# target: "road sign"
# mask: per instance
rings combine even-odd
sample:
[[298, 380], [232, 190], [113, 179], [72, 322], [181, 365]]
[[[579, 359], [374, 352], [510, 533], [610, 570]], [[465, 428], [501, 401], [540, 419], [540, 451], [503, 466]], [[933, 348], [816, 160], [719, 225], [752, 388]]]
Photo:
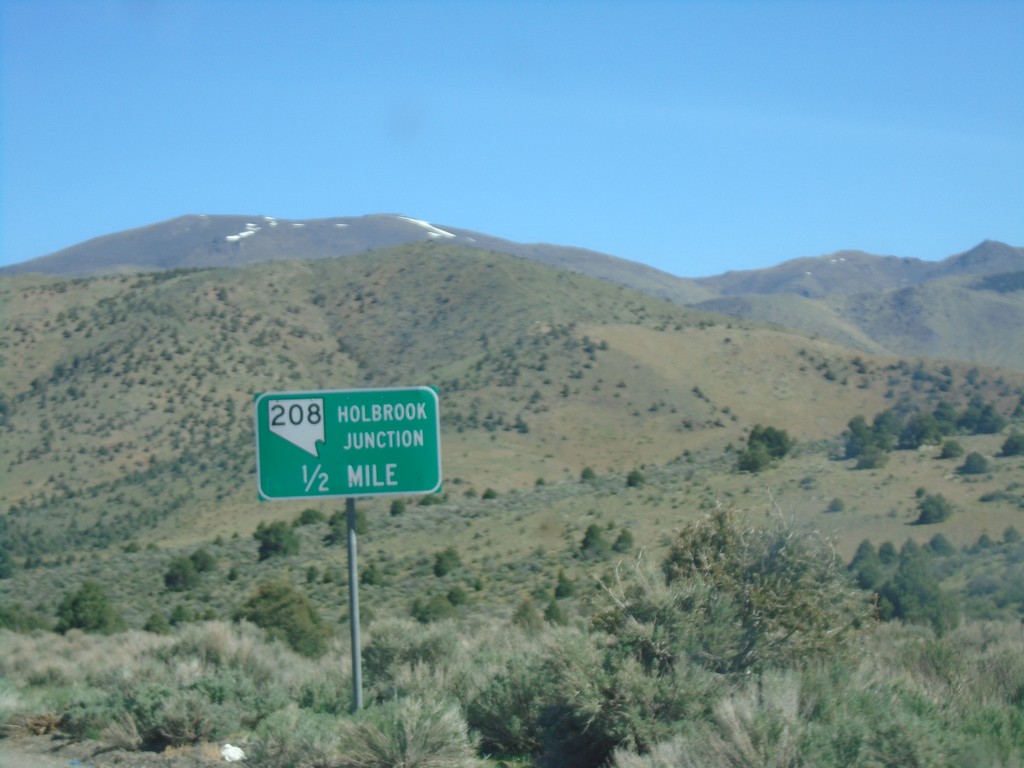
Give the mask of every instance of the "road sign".
[[428, 387], [391, 388], [261, 393], [255, 397], [255, 422], [258, 488], [261, 499], [274, 500], [434, 493], [440, 490], [442, 480], [440, 450], [439, 405], [436, 391]]

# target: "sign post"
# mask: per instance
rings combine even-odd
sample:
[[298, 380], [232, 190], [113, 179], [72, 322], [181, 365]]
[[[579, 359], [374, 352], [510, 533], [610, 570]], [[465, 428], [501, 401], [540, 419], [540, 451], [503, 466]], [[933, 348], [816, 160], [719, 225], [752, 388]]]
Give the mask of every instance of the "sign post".
[[437, 392], [429, 387], [390, 388], [261, 393], [255, 397], [255, 423], [258, 491], [261, 500], [284, 500], [345, 497], [348, 535], [350, 624], [352, 647], [354, 710], [362, 708], [361, 661], [356, 555], [355, 498], [362, 496], [425, 494], [439, 492], [442, 482], [440, 451], [439, 406]]

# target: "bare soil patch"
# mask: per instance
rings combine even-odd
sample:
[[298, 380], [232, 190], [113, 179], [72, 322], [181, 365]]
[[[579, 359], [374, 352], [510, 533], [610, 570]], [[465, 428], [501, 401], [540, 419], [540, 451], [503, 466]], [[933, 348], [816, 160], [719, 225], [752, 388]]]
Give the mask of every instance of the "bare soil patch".
[[160, 753], [140, 751], [130, 751], [87, 740], [72, 740], [55, 734], [18, 736], [0, 739], [0, 764], [5, 768], [133, 768], [207, 768], [211, 766], [225, 764], [217, 745], [200, 745], [166, 750]]

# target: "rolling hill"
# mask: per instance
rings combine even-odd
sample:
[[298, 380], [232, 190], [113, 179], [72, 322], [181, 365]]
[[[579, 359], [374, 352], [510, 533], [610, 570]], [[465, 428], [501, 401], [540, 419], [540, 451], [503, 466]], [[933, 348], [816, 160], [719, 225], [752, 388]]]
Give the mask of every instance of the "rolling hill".
[[[337, 499], [257, 502], [252, 407], [256, 392], [427, 385], [440, 391], [444, 488], [440, 496], [407, 499], [408, 512], [396, 515], [390, 499], [362, 499], [358, 506], [369, 521], [362, 552], [385, 576], [368, 590], [377, 611], [402, 613], [431, 583], [431, 557], [446, 546], [460, 550], [477, 610], [508, 612], [528, 594], [545, 590], [559, 567], [579, 579], [600, 565], [580, 558], [580, 540], [592, 524], [616, 537], [626, 530], [645, 551], [663, 549], [675, 528], [721, 504], [770, 512], [834, 534], [841, 556], [849, 558], [861, 540], [926, 542], [938, 531], [959, 547], [1020, 525], [1020, 458], [997, 458], [1002, 435], [960, 435], [964, 448], [992, 457], [988, 475], [966, 479], [931, 445], [894, 453], [887, 467], [857, 471], [843, 457], [841, 434], [853, 416], [933, 410], [942, 402], [959, 411], [974, 403], [988, 403], [1006, 418], [1020, 419], [1024, 371], [953, 360], [890, 354], [900, 327], [937, 325], [930, 305], [969, 307], [977, 290], [1007, 302], [1000, 318], [963, 315], [982, 325], [1005, 321], [1014, 305], [1013, 282], [961, 274], [907, 286], [893, 308], [923, 305], [906, 316], [885, 317], [886, 293], [853, 293], [844, 300], [880, 322], [868, 330], [846, 320], [842, 344], [818, 332], [832, 314], [834, 297], [788, 299], [786, 292], [722, 300], [775, 302], [772, 324], [692, 308], [619, 283], [450, 237], [430, 238], [342, 256], [264, 261], [233, 266], [135, 270], [80, 278], [29, 273], [0, 275], [0, 526], [6, 554], [21, 569], [0, 583], [0, 605], [28, 594], [52, 611], [65, 585], [92, 577], [110, 586], [135, 627], [168, 605], [161, 575], [173, 559], [198, 546], [212, 547], [232, 578], [179, 599], [195, 615], [232, 611], [255, 581], [274, 575], [305, 587], [332, 620], [343, 620], [335, 549], [324, 543], [323, 526], [302, 530], [303, 552], [277, 564], [257, 561], [252, 534], [259, 524], [295, 519], [309, 508], [327, 518], [340, 507]], [[737, 458], [757, 424], [785, 429], [797, 442], [793, 454], [758, 473], [737, 472]], [[960, 511], [940, 526], [913, 526], [920, 489], [942, 494]], [[946, 343], [981, 346], [966, 322]], [[795, 305], [808, 313], [807, 331], [784, 326]], [[986, 350], [1012, 359], [1016, 336]]]
[[946, 358], [985, 365], [1008, 366], [1024, 370], [1024, 280], [1024, 250], [990, 240], [939, 262], [846, 251], [819, 257], [795, 259], [766, 269], [723, 273], [709, 278], [687, 279], [609, 255], [563, 246], [518, 243], [478, 232], [394, 214], [290, 221], [267, 216], [189, 215], [129, 231], [111, 234], [23, 263], [0, 268], [0, 275], [35, 273], [66, 277], [78, 277], [185, 268], [234, 267], [276, 260], [312, 260], [351, 256], [398, 245], [437, 242], [516, 256], [617, 284], [681, 305], [792, 328], [876, 354]]
[[334, 259], [274, 261], [235, 268], [164, 271], [68, 280], [25, 276], [3, 278], [0, 336], [4, 445], [0, 460], [0, 488], [25, 552], [103, 545], [129, 538], [152, 540], [189, 538], [186, 531], [235, 531], [274, 512], [254, 503], [251, 404], [256, 392], [426, 384], [443, 392], [445, 486], [480, 492], [489, 487], [504, 491], [575, 478], [585, 466], [615, 471], [670, 462], [686, 454], [720, 457], [759, 423], [782, 424], [802, 442], [835, 440], [853, 414], [878, 412], [904, 399], [928, 400], [942, 391], [961, 404], [974, 394], [1014, 406], [1024, 375], [1007, 370], [980, 377], [967, 365], [870, 358], [828, 340], [688, 309], [615, 284], [519, 258], [448, 242], [424, 242]]
[[[996, 710], [990, 688], [1019, 660], [1024, 453], [1006, 446], [1024, 430], [1024, 370], [970, 362], [971, 356], [1013, 359], [1020, 337], [1004, 331], [1016, 320], [1020, 281], [1014, 271], [972, 272], [974, 263], [946, 275], [888, 288], [881, 274], [890, 263], [862, 259], [874, 288], [799, 297], [765, 276], [719, 298], [734, 316], [683, 305], [678, 298], [622, 283], [629, 264], [565, 252], [565, 265], [455, 237], [427, 237], [345, 255], [104, 271], [93, 275], [0, 274], [0, 632], [7, 668], [6, 733], [38, 722], [104, 740], [87, 758], [111, 753], [107, 742], [156, 749], [181, 722], [184, 743], [233, 740], [264, 763], [267, 721], [314, 760], [320, 732], [297, 726], [296, 712], [329, 732], [352, 720], [343, 625], [352, 627], [345, 587], [356, 577], [369, 643], [363, 647], [372, 708], [383, 712], [411, 683], [434, 697], [473, 680], [488, 702], [518, 657], [544, 677], [551, 668], [542, 648], [644, 649], [670, 624], [688, 631], [700, 613], [687, 602], [705, 583], [687, 584], [669, 603], [657, 565], [681, 541], [706, 541], [688, 550], [706, 559], [707, 534], [685, 527], [725, 507], [737, 518], [713, 561], [754, 544], [738, 588], [759, 597], [750, 603], [764, 616], [761, 595], [779, 600], [774, 578], [786, 566], [803, 585], [825, 571], [805, 571], [810, 546], [837, 588], [864, 608], [921, 595], [951, 627], [958, 611], [975, 622], [931, 637], [923, 626], [858, 623], [873, 644], [831, 653], [818, 685], [832, 695], [843, 667], [864, 672], [872, 690], [893, 667], [863, 667], [879, 650], [920, 671], [922, 691], [956, 701], [965, 656], [993, 677], [978, 677], [986, 718], [1017, 711], [1012, 685]], [[357, 499], [358, 561], [346, 569], [347, 518], [340, 498], [311, 496], [297, 501], [259, 502], [255, 479], [254, 396], [261, 392], [430, 385], [439, 391], [444, 486], [438, 495]], [[629, 672], [600, 687], [618, 702], [619, 681], [662, 679], [678, 698], [705, 698], [706, 687], [691, 689], [693, 671], [638, 677], [640, 657], [620, 656]], [[245, 691], [237, 712], [260, 711], [260, 724], [227, 718], [199, 734], [192, 715], [227, 712], [224, 692]], [[597, 631], [612, 605], [630, 622], [628, 632], [575, 641]], [[950, 723], [978, 724], [956, 711], [927, 731], [910, 729], [929, 750]], [[733, 641], [738, 613], [716, 613], [708, 636]], [[892, 354], [891, 348], [957, 350], [967, 360]], [[738, 673], [757, 686], [807, 669]], [[785, 455], [769, 457], [755, 435], [784, 436]], [[936, 667], [920, 660], [932, 652], [954, 683], [935, 694]], [[818, 616], [801, 590], [783, 612]], [[666, 625], [635, 622], [637, 604], [669, 619]], [[606, 668], [588, 651], [578, 667], [581, 676]], [[539, 677], [526, 677], [522, 699], [532, 707]], [[894, 699], [888, 688], [867, 704], [876, 713]], [[288, 652], [328, 653], [316, 666]], [[907, 713], [929, 699], [909, 688]], [[855, 457], [846, 430], [871, 449]], [[132, 752], [127, 759], [150, 765], [153, 754]], [[920, 524], [926, 503], [943, 514]], [[919, 624], [932, 614], [891, 614]], [[996, 627], [1011, 643], [991, 649]], [[427, 660], [446, 648], [444, 669]], [[730, 598], [708, 593], [712, 603], [728, 607]]]

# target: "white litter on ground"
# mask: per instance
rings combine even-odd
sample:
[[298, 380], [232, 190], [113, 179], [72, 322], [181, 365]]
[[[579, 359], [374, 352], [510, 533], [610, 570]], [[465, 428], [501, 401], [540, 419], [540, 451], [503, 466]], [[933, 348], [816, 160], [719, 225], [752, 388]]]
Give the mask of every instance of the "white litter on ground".
[[226, 762], [235, 762], [245, 760], [245, 752], [239, 747], [227, 743], [221, 748], [221, 752]]

